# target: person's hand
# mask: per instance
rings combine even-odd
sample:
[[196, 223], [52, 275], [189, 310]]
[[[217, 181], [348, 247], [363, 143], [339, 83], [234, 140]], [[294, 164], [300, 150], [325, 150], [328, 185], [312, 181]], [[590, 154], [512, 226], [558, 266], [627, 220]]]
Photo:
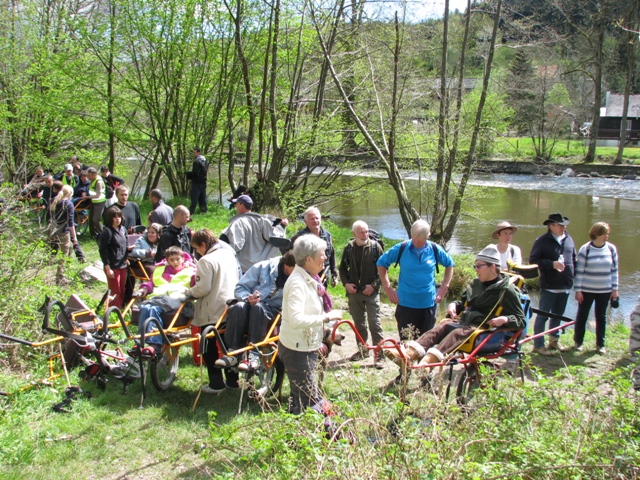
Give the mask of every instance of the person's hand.
[[457, 311], [456, 304], [457, 303], [453, 302], [449, 304], [447, 308], [447, 316], [452, 319], [458, 318], [457, 317]]
[[438, 303], [444, 299], [445, 298], [449, 288], [448, 285], [441, 285], [438, 289], [436, 295], [435, 302]]
[[576, 291], [575, 294], [575, 298], [578, 303], [582, 303], [584, 299], [583, 294], [581, 291]]
[[337, 276], [332, 275], [331, 278], [331, 286], [334, 287], [337, 285], [338, 281], [338, 280]]
[[489, 320], [488, 324], [492, 327], [496, 328], [500, 327], [504, 325], [509, 321], [508, 317], [504, 316], [499, 316]]
[[386, 294], [390, 302], [397, 305], [399, 301], [397, 293], [395, 289], [390, 285], [386, 287], [384, 287], [384, 289]]
[[115, 276], [111, 268], [108, 265], [104, 267], [104, 269], [105, 275], [109, 278], [113, 279]]
[[565, 267], [565, 264], [561, 262], [557, 261], [554, 261], [553, 264], [553, 268], [558, 271], [560, 272], [564, 271]]
[[282, 218], [280, 224], [283, 225], [285, 227], [287, 226], [289, 222], [288, 221], [286, 218]]
[[255, 292], [247, 297], [247, 302], [252, 306], [256, 304], [260, 301], [261, 295], [258, 291]]
[[332, 321], [339, 320], [341, 319], [343, 315], [343, 311], [341, 310], [332, 310], [326, 314], [324, 319], [325, 323], [328, 322]]
[[357, 293], [357, 289], [355, 284], [351, 283], [347, 283], [346, 285], [345, 283], [345, 289], [349, 294], [353, 294]]
[[615, 299], [619, 297], [619, 295], [618, 290], [612, 290], [610, 297], [611, 299]]
[[363, 290], [362, 293], [366, 296], [370, 296], [375, 290], [373, 286], [369, 284], [367, 284]]

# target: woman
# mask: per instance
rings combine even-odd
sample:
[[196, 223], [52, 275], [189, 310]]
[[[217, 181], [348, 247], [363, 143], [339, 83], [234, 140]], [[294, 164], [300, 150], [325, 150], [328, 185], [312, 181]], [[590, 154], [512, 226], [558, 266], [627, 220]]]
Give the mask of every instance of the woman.
[[152, 223], [143, 235], [138, 238], [134, 244], [130, 253], [129, 256], [139, 260], [142, 264], [148, 275], [151, 276], [155, 268], [154, 263], [154, 259], [156, 254], [159, 241], [162, 234], [162, 226], [157, 223]]
[[73, 187], [66, 185], [62, 187], [53, 200], [50, 207], [50, 243], [54, 253], [60, 252], [64, 255], [60, 260], [58, 267], [56, 278], [58, 283], [62, 282], [65, 261], [64, 257], [70, 257], [74, 246], [77, 242], [74, 220], [74, 208], [71, 200], [73, 192]]
[[289, 413], [301, 414], [308, 406], [317, 409], [322, 403], [318, 387], [316, 373], [318, 357], [318, 350], [321, 346], [323, 335], [323, 324], [331, 320], [340, 319], [342, 315], [341, 310], [332, 310], [332, 302], [318, 275], [323, 271], [326, 258], [325, 252], [327, 247], [326, 242], [313, 234], [299, 236], [294, 245], [293, 252], [296, 265], [284, 287], [282, 318], [278, 352], [285, 366], [290, 383]]
[[596, 337], [597, 353], [602, 354], [606, 353], [605, 345], [606, 311], [609, 301], [618, 298], [618, 257], [616, 247], [607, 241], [610, 231], [609, 224], [602, 222], [597, 222], [590, 228], [589, 235], [591, 241], [583, 245], [578, 252], [576, 272], [574, 280], [575, 297], [579, 304], [576, 320], [574, 335], [574, 349], [581, 352], [587, 319], [592, 305], [595, 300]]
[[499, 240], [496, 246], [500, 255], [501, 264], [500, 265], [502, 271], [508, 271], [509, 269], [508, 263], [512, 263], [518, 265], [522, 264], [522, 258], [521, 249], [515, 245], [511, 245], [511, 241], [518, 228], [506, 221], [498, 223], [498, 224], [492, 234], [492, 238]]
[[[223, 248], [215, 235], [209, 229], [201, 229], [194, 233], [191, 240], [192, 247], [201, 257], [196, 266], [195, 285], [188, 290], [187, 295], [196, 298], [195, 311], [192, 326], [203, 328], [216, 323], [225, 310], [227, 300], [234, 297], [234, 290], [239, 279], [237, 260], [232, 250]], [[219, 355], [214, 337], [206, 342], [205, 351], [202, 355], [207, 367], [209, 379], [209, 383], [201, 387], [201, 391], [205, 393], [218, 394], [229, 388], [234, 389], [238, 388], [238, 373], [225, 369], [226, 383], [223, 379], [222, 371], [214, 366]]]
[[104, 271], [107, 277], [108, 286], [115, 298], [111, 301], [110, 305], [121, 309], [125, 293], [127, 273], [127, 256], [128, 252], [127, 243], [127, 232], [123, 225], [123, 215], [120, 209], [114, 206], [107, 211], [105, 219], [105, 227], [99, 238], [99, 251], [104, 267]]

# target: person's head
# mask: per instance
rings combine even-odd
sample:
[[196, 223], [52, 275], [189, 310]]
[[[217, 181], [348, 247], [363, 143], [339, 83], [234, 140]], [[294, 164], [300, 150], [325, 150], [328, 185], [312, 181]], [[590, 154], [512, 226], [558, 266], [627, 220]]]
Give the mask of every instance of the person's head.
[[415, 248], [422, 248], [425, 246], [428, 239], [430, 235], [430, 225], [426, 220], [420, 219], [415, 221], [412, 225], [411, 230], [411, 239], [412, 243]]
[[205, 255], [208, 250], [214, 245], [218, 242], [218, 239], [212, 231], [206, 228], [195, 231], [192, 237], [191, 245], [197, 253], [201, 256]]
[[503, 244], [507, 244], [511, 242], [514, 233], [517, 231], [518, 227], [511, 224], [508, 222], [504, 221], [497, 224], [496, 229], [492, 233], [492, 238], [497, 239], [499, 243]]
[[42, 176], [44, 175], [44, 171], [43, 167], [39, 166], [37, 166], [35, 170], [35, 175], [38, 176]]
[[175, 269], [179, 269], [183, 265], [184, 261], [184, 253], [180, 247], [176, 246], [171, 246], [164, 251], [165, 257], [167, 264]]
[[238, 214], [245, 213], [252, 210], [253, 205], [253, 201], [250, 196], [246, 195], [240, 195], [240, 196], [232, 200]]
[[321, 214], [318, 208], [314, 206], [307, 208], [303, 215], [303, 220], [308, 229], [314, 234], [318, 234], [320, 230], [321, 224]]
[[149, 244], [157, 244], [162, 234], [162, 228], [163, 228], [160, 224], [156, 223], [152, 223], [148, 228], [146, 232], [146, 238]]
[[87, 175], [90, 181], [94, 181], [97, 177], [97, 170], [93, 167], [89, 167], [87, 170]]
[[81, 181], [81, 182], [85, 183], [88, 179], [88, 175], [87, 170], [80, 170], [79, 173], [79, 177]]
[[610, 232], [610, 227], [608, 223], [602, 222], [596, 222], [591, 228], [589, 232], [589, 236], [591, 240], [595, 240], [599, 237], [603, 237], [606, 242], [608, 236]]
[[186, 226], [190, 220], [190, 213], [188, 208], [182, 205], [178, 205], [174, 210], [173, 225], [180, 228]]
[[360, 246], [363, 246], [367, 244], [369, 237], [369, 230], [368, 225], [363, 221], [359, 220], [354, 222], [352, 228], [352, 233], [354, 237], [356, 244]]
[[44, 176], [44, 183], [46, 186], [51, 188], [53, 186], [54, 182], [54, 180], [52, 176], [48, 174]]
[[109, 176], [110, 173], [109, 168], [107, 165], [102, 165], [100, 168], [100, 175], [105, 178]]
[[162, 192], [158, 189], [152, 189], [150, 193], [150, 199], [152, 203], [152, 204], [156, 204], [162, 200]]
[[115, 228], [119, 227], [124, 220], [122, 212], [117, 206], [111, 206], [107, 211], [105, 215], [105, 224], [110, 227]]
[[63, 185], [61, 181], [59, 180], [53, 180], [51, 183], [51, 188], [53, 193], [55, 194], [59, 193], [62, 189]]
[[[79, 162], [75, 161], [74, 163], [72, 160], [73, 170], [76, 175], [80, 175], [80, 173], [82, 170], [82, 166]], [[74, 158], [73, 156], [72, 159]]]
[[59, 195], [60, 195], [62, 199], [71, 199], [74, 191], [72, 187], [68, 185], [64, 185], [61, 189]]
[[474, 266], [478, 279], [483, 282], [489, 281], [494, 279], [499, 275], [500, 269], [500, 254], [495, 245], [489, 245], [476, 255]]
[[116, 188], [115, 193], [118, 200], [118, 202], [117, 203], [123, 206], [127, 205], [129, 194], [129, 188], [123, 185], [120, 185]]
[[280, 258], [279, 265], [283, 267], [284, 274], [288, 277], [292, 273], [294, 269], [296, 264], [295, 257], [293, 252], [289, 251]]
[[201, 153], [201, 149], [199, 147], [195, 147], [193, 150], [193, 156], [196, 157], [200, 155]]
[[555, 236], [558, 237], [562, 236], [565, 232], [566, 227], [570, 222], [567, 217], [563, 217], [561, 213], [557, 212], [549, 215], [548, 219], [543, 222], [543, 226], [544, 225], [548, 226], [548, 230]]
[[293, 254], [297, 265], [303, 267], [311, 274], [315, 275], [321, 273], [324, 268], [324, 263], [326, 259], [325, 253], [327, 246], [326, 242], [315, 235], [308, 234], [298, 237], [293, 247]]
[[67, 177], [71, 177], [73, 174], [73, 168], [72, 164], [65, 164], [64, 168], [64, 172]]

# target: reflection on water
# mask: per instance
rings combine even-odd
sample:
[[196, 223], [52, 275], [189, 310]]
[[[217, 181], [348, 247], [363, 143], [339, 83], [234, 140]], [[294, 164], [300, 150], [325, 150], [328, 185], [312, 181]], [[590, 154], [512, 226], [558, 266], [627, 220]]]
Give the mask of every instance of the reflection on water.
[[[617, 246], [620, 258], [620, 283], [621, 307], [613, 316], [627, 319], [640, 291], [640, 256], [635, 253], [640, 231], [640, 182], [632, 181], [583, 178], [566, 178], [517, 175], [483, 175], [475, 177], [472, 184], [482, 187], [473, 190], [465, 200], [465, 209], [458, 223], [453, 237], [447, 246], [451, 253], [477, 252], [489, 243], [493, 243], [490, 235], [498, 221], [505, 220], [519, 226], [512, 242], [522, 248], [523, 256], [527, 258], [534, 240], [547, 230], [542, 224], [549, 214], [558, 211], [572, 220], [568, 230], [578, 248], [589, 240], [588, 231], [595, 221], [605, 221], [611, 225], [610, 241]], [[401, 239], [408, 238], [397, 210], [397, 201], [391, 187], [381, 185], [374, 193], [349, 201], [334, 201], [321, 210], [331, 212], [331, 220], [342, 227], [350, 227], [355, 220], [361, 219], [388, 238]], [[568, 316], [573, 317], [578, 304], [572, 299], [567, 309]], [[409, 189], [416, 188], [417, 181], [407, 183]]]

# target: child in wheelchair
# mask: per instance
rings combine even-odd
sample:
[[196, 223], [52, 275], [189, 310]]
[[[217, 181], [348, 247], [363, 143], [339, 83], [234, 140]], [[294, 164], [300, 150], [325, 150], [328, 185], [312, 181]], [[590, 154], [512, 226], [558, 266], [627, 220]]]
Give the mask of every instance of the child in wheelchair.
[[[190, 286], [195, 272], [195, 264], [189, 254], [183, 251], [178, 247], [174, 246], [165, 250], [165, 259], [158, 263], [150, 280], [142, 284], [139, 290], [135, 292], [134, 296], [143, 298], [138, 318], [138, 334], [142, 334], [145, 321], [152, 316], [158, 319], [164, 327], [163, 314], [177, 311], [181, 304], [186, 299], [186, 293]], [[136, 352], [144, 356], [153, 357], [160, 352], [162, 344], [162, 337], [155, 335], [147, 338], [144, 346]], [[151, 332], [154, 328], [154, 324], [150, 323], [146, 328], [145, 334]]]

